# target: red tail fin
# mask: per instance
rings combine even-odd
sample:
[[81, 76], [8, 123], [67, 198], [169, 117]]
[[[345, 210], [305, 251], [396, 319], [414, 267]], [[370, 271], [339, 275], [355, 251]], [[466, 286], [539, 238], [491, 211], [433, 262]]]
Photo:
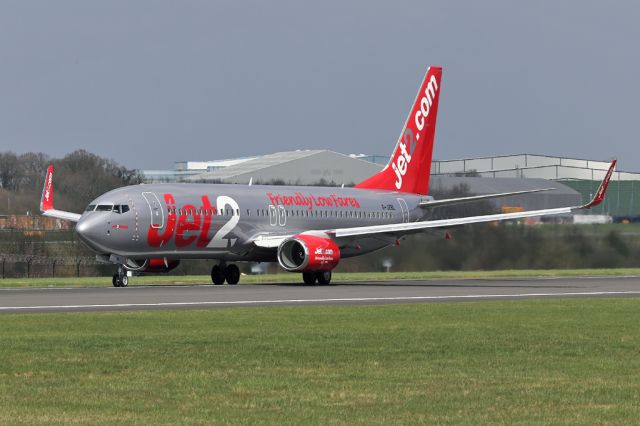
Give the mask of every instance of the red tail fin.
[[427, 195], [428, 190], [437, 114], [442, 72], [442, 67], [428, 67], [428, 69], [417, 96], [389, 162], [382, 171], [359, 183], [354, 187], [365, 189], [378, 189]]
[[52, 164], [48, 166], [46, 176], [41, 199], [40, 206], [41, 211], [45, 211], [49, 210], [54, 209], [53, 190], [53, 166]]

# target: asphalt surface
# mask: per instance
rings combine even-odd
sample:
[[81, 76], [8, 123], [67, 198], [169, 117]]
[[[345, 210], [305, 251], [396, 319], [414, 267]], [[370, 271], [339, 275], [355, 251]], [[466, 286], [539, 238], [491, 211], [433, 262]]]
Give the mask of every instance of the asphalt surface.
[[131, 286], [127, 288], [101, 287], [77, 288], [0, 289], [0, 313], [97, 311], [156, 309], [201, 309], [246, 306], [317, 305], [389, 304], [396, 303], [425, 303], [482, 300], [510, 300], [528, 298], [578, 297], [640, 297], [640, 277], [592, 278], [575, 278], [503, 279], [479, 280], [443, 280], [337, 283], [330, 286], [306, 286], [295, 284], [272, 284], [224, 286], [203, 285], [191, 286]]

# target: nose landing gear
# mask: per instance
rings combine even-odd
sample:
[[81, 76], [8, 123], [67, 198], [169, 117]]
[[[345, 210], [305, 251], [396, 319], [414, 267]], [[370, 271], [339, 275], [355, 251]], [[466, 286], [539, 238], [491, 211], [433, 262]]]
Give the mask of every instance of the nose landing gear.
[[238, 283], [240, 278], [240, 273], [239, 269], [235, 264], [231, 264], [227, 265], [223, 263], [219, 265], [214, 265], [212, 268], [211, 275], [212, 281], [214, 285], [221, 285], [225, 283], [225, 280], [229, 285], [234, 285]]
[[128, 278], [127, 273], [123, 266], [119, 264], [116, 274], [113, 275], [112, 279], [112, 283], [114, 287], [127, 287], [128, 285]]

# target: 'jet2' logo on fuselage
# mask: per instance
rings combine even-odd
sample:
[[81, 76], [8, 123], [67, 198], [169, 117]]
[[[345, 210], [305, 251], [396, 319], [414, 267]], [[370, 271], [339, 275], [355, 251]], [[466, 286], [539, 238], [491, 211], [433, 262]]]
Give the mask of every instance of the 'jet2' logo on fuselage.
[[[163, 230], [149, 226], [147, 243], [152, 247], [165, 247], [173, 238], [178, 249], [195, 243], [198, 248], [227, 248], [235, 239], [226, 238], [239, 221], [239, 207], [236, 201], [227, 196], [217, 196], [215, 208], [206, 195], [201, 197], [202, 204], [201, 208], [197, 208], [193, 205], [184, 205], [181, 210], [176, 208], [175, 200], [172, 194], [164, 194], [164, 199], [168, 209], [167, 225]], [[220, 211], [225, 211], [228, 205], [234, 213], [223, 217], [227, 220], [211, 239], [209, 236], [213, 217], [217, 216]], [[175, 214], [181, 211], [187, 211], [187, 214]]]
[[395, 183], [396, 188], [400, 190], [403, 182], [403, 178], [406, 173], [413, 154], [417, 145], [417, 141], [420, 133], [423, 129], [438, 88], [436, 77], [432, 75], [425, 89], [424, 94], [420, 101], [420, 107], [416, 112], [414, 116], [414, 120], [418, 136], [415, 136], [413, 130], [408, 125], [399, 142], [400, 151], [392, 165], [393, 170], [396, 174], [397, 179]]

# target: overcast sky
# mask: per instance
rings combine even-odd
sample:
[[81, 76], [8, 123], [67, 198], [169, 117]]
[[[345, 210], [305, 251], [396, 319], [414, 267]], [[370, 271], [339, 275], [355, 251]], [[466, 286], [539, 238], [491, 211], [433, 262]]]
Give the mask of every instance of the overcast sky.
[[444, 67], [434, 158], [443, 159], [518, 153], [534, 153], [603, 160], [618, 156], [622, 170], [639, 171], [640, 140], [638, 133], [640, 86], [640, 2], [634, 1], [405, 1], [307, 1], [43, 0], [0, 0], [0, 151], [40, 151], [58, 157], [81, 147], [132, 168], [171, 168], [175, 160], [211, 160], [299, 149], [329, 149], [345, 153], [390, 154], [428, 64]]

